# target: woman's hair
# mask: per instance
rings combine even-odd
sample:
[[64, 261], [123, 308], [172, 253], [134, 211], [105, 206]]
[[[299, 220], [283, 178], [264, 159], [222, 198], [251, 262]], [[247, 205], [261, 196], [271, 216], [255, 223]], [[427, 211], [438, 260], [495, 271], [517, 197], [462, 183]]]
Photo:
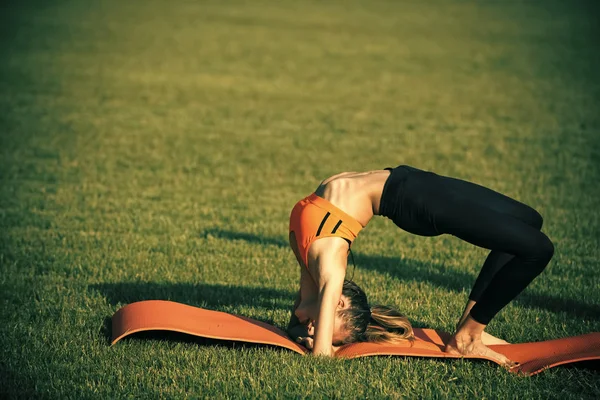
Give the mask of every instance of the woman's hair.
[[343, 286], [342, 294], [348, 298], [350, 303], [348, 308], [342, 311], [341, 314], [345, 322], [345, 327], [349, 334], [343, 343], [364, 342], [396, 343], [407, 340], [414, 341], [414, 335], [412, 327], [408, 319], [395, 309], [387, 306], [377, 305], [370, 307], [365, 292], [357, 285], [353, 281], [345, 280]]

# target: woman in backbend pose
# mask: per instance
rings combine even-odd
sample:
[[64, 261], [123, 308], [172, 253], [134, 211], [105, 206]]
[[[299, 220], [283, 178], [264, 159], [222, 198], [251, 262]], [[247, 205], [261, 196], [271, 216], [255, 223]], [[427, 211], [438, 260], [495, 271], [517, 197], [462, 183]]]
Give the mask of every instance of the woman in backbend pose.
[[300, 289], [288, 329], [291, 335], [311, 346], [316, 355], [331, 355], [335, 345], [357, 341], [398, 341], [412, 338], [412, 329], [407, 319], [393, 309], [379, 306], [370, 308], [364, 292], [350, 282], [344, 281], [349, 245], [375, 214], [387, 217], [403, 230], [421, 236], [453, 235], [472, 244], [491, 250], [473, 287], [463, 314], [445, 350], [450, 353], [468, 355], [485, 355], [507, 365], [513, 364], [506, 357], [489, 349], [486, 344], [507, 343], [484, 333], [485, 327], [496, 314], [522, 291], [546, 267], [554, 252], [553, 243], [541, 232], [542, 218], [538, 212], [526, 205], [487, 188], [475, 184], [402, 165], [395, 168], [360, 173], [346, 172], [331, 177], [322, 182], [315, 192], [296, 204], [290, 215], [290, 244], [301, 267]]

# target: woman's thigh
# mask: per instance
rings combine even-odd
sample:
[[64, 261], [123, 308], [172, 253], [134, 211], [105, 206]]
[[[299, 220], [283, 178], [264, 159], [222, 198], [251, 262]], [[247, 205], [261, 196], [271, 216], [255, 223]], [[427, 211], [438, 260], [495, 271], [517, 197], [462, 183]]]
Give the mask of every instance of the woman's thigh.
[[500, 212], [482, 203], [465, 200], [452, 204], [447, 204], [446, 209], [443, 213], [436, 215], [436, 226], [441, 232], [453, 235], [474, 245], [488, 249], [495, 250], [522, 257], [527, 257], [535, 253], [540, 246], [546, 245], [547, 237], [535, 227], [509, 214]]
[[517, 219], [538, 230], [541, 228], [543, 221], [541, 216], [536, 210], [529, 206], [505, 195], [483, 186], [470, 182], [454, 178], [440, 176], [440, 184], [444, 190], [450, 193], [447, 199], [451, 203], [463, 203], [467, 207], [473, 207], [480, 208], [482, 213], [487, 209], [494, 211], [499, 214], [505, 215]]

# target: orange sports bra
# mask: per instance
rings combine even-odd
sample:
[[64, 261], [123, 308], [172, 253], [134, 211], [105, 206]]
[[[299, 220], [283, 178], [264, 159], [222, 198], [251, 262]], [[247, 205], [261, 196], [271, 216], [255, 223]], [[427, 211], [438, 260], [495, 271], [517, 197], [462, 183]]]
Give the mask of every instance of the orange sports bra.
[[328, 237], [340, 237], [348, 241], [350, 245], [363, 227], [358, 221], [323, 198], [314, 193], [299, 201], [292, 210], [290, 217], [289, 231], [294, 233], [300, 256], [306, 267], [308, 267], [308, 253], [310, 245], [317, 239]]

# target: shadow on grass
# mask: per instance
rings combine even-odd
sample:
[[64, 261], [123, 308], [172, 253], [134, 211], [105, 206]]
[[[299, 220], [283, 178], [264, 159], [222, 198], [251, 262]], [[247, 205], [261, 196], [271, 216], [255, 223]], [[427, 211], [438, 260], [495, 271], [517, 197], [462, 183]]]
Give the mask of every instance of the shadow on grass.
[[112, 336], [112, 321], [111, 317], [105, 317], [103, 321], [103, 325], [101, 327], [99, 331], [100, 336], [104, 338], [109, 346], [111, 344]]
[[[445, 289], [458, 292], [470, 289], [475, 280], [475, 275], [454, 271], [445, 266], [413, 260], [403, 260], [395, 257], [366, 255], [358, 253], [356, 257], [357, 267], [386, 274], [398, 279], [406, 281], [426, 282]], [[514, 300], [515, 303], [525, 307], [543, 309], [556, 313], [564, 312], [573, 316], [593, 319], [600, 318], [600, 305], [583, 303], [579, 301], [541, 294], [530, 293], [527, 291]], [[203, 232], [202, 236], [209, 236], [230, 240], [243, 240], [249, 243], [264, 245], [269, 245], [286, 248], [290, 245], [282, 239], [263, 237], [248, 233], [214, 229], [210, 229]]]
[[96, 290], [105, 296], [112, 305], [131, 303], [146, 300], [167, 300], [209, 309], [217, 309], [232, 305], [236, 306], [244, 305], [269, 309], [279, 309], [290, 310], [296, 293], [289, 291], [266, 288], [231, 285], [176, 283], [132, 282], [122, 282], [118, 283], [105, 283], [90, 285], [90, 289]]
[[212, 237], [229, 240], [241, 240], [250, 243], [255, 244], [277, 246], [275, 247], [285, 248], [289, 247], [288, 241], [284, 238], [264, 237], [249, 233], [228, 231], [215, 228], [209, 228], [202, 232], [201, 236], [205, 238]]

